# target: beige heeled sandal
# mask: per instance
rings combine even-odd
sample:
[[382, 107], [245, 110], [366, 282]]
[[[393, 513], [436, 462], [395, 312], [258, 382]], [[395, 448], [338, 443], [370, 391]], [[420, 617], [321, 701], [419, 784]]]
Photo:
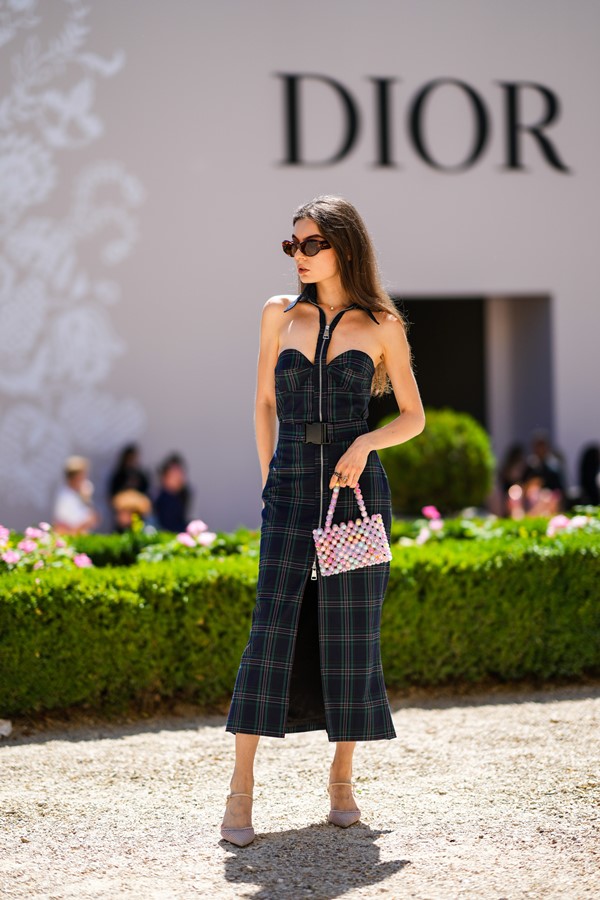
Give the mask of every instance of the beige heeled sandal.
[[[328, 821], [331, 823], [340, 827], [346, 828], [359, 821], [362, 812], [358, 808], [355, 810], [341, 810], [331, 809], [328, 815]], [[348, 786], [353, 787], [351, 782], [330, 782], [328, 786], [328, 792], [331, 793], [330, 790], [331, 786], [345, 785]]]
[[[244, 847], [251, 843], [255, 838], [255, 833], [252, 826], [241, 828], [227, 828], [221, 825], [221, 835], [223, 839], [239, 847]], [[239, 792], [228, 794], [226, 800], [227, 804], [232, 797], [244, 796], [253, 800], [252, 795], [246, 793]]]

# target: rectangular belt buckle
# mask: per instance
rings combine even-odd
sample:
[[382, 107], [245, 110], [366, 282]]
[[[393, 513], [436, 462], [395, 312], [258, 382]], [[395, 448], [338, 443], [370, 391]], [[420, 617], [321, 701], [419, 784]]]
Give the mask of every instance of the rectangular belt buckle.
[[312, 423], [305, 423], [305, 431], [304, 442], [319, 444], [324, 444], [331, 443], [327, 435], [327, 423], [319, 422], [314, 422]]

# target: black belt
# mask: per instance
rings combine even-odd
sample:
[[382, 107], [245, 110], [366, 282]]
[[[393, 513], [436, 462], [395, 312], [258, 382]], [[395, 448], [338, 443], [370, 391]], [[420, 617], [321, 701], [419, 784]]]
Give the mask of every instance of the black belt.
[[355, 421], [331, 423], [320, 422], [302, 423], [281, 423], [279, 427], [279, 437], [284, 439], [301, 441], [306, 443], [323, 444], [332, 443], [336, 441], [356, 437], [360, 434], [365, 433], [369, 430], [366, 420], [355, 420]]

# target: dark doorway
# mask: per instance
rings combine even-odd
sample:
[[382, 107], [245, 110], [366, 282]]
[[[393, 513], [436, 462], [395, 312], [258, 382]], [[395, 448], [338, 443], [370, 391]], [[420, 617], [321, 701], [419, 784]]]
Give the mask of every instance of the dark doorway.
[[[446, 407], [469, 413], [486, 428], [488, 427], [486, 403], [485, 312], [484, 297], [464, 298], [419, 298], [394, 298], [398, 307], [407, 317], [409, 322], [408, 339], [413, 352], [413, 368], [424, 406], [437, 408]], [[370, 406], [369, 427], [373, 427], [386, 415], [397, 412], [397, 406], [393, 393], [381, 398], [372, 400]]]

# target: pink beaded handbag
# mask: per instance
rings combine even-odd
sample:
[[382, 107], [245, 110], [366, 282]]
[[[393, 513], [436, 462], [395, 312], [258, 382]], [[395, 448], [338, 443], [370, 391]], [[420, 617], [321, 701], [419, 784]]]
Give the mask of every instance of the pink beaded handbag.
[[327, 576], [392, 560], [392, 556], [381, 514], [368, 515], [358, 482], [354, 492], [362, 517], [344, 523], [331, 525], [340, 487], [334, 486], [324, 528], [312, 529], [321, 575]]

